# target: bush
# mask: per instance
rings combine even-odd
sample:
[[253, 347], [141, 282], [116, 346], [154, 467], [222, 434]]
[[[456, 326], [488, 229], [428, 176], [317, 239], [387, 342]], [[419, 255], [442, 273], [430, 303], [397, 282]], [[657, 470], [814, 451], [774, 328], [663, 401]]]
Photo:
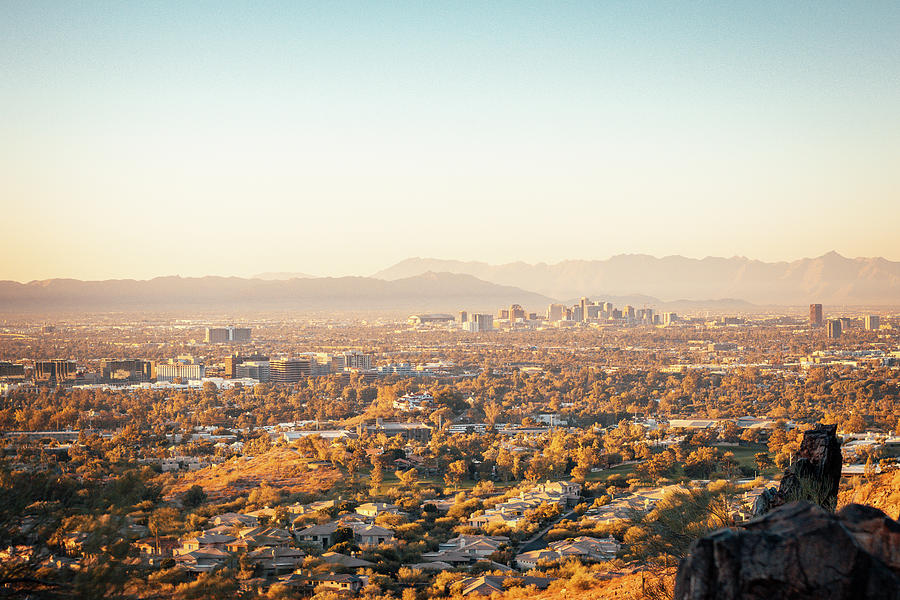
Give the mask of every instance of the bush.
[[182, 495], [182, 502], [185, 507], [192, 508], [198, 507], [207, 500], [207, 495], [201, 486], [197, 485], [193, 485]]

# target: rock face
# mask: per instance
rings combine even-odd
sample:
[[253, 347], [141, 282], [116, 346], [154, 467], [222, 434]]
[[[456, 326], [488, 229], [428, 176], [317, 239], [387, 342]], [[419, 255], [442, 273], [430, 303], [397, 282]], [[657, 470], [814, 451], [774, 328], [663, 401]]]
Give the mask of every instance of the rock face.
[[880, 599], [900, 600], [900, 525], [875, 508], [852, 504], [835, 515], [810, 502], [798, 502], [782, 506], [736, 530], [720, 530], [696, 541], [678, 570], [674, 600], [769, 600], [809, 598], [819, 600]]
[[754, 504], [753, 513], [758, 516], [792, 501], [807, 500], [833, 510], [836, 506], [841, 474], [842, 458], [839, 441], [836, 435], [836, 425], [827, 425], [817, 424], [813, 430], [805, 432], [800, 448], [793, 463], [784, 473], [778, 489], [770, 488], [764, 491]]

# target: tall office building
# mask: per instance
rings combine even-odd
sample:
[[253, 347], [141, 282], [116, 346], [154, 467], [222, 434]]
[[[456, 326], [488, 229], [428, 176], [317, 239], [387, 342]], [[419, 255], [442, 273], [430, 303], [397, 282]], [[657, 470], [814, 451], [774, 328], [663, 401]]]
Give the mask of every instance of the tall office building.
[[198, 364], [166, 363], [156, 365], [156, 376], [158, 382], [167, 382], [172, 381], [177, 378], [188, 380], [198, 380], [202, 379], [205, 373], [205, 366]]
[[269, 361], [270, 375], [270, 381], [277, 383], [294, 383], [299, 381], [303, 377], [308, 377], [313, 375], [317, 372], [315, 358], [311, 356], [305, 356], [297, 358], [283, 358], [273, 359]]
[[623, 317], [632, 321], [635, 317], [635, 308], [627, 304], [623, 309]]
[[823, 323], [823, 311], [822, 304], [810, 304], [809, 311], [809, 324], [816, 326], [821, 326]]
[[224, 360], [225, 370], [224, 376], [227, 378], [233, 378], [237, 377], [236, 372], [237, 372], [237, 368], [243, 361], [242, 357], [238, 355], [227, 356]]
[[270, 365], [269, 361], [263, 360], [248, 360], [240, 363], [236, 366], [235, 375], [236, 378], [248, 378], [255, 379], [261, 382], [268, 382], [270, 379]]
[[865, 317], [865, 329], [871, 331], [880, 329], [880, 317], [877, 315], [869, 315]]
[[841, 325], [841, 321], [837, 319], [833, 319], [828, 321], [827, 326], [827, 337], [831, 339], [837, 339], [841, 337], [842, 331]]
[[108, 359], [103, 359], [101, 362], [101, 375], [102, 379], [109, 382], [118, 381], [136, 382], [149, 381], [155, 378], [155, 366], [153, 362], [136, 359], [122, 359], [118, 360]]
[[344, 365], [346, 369], [370, 370], [372, 367], [372, 358], [370, 354], [367, 354], [360, 351], [352, 350], [354, 351], [347, 351], [343, 353], [344, 361]]
[[34, 371], [33, 376], [36, 381], [45, 381], [54, 384], [60, 384], [65, 381], [75, 380], [77, 371], [76, 362], [62, 359], [55, 359], [53, 360], [36, 361], [34, 365]]
[[508, 318], [512, 321], [519, 319], [525, 319], [527, 315], [523, 307], [518, 304], [514, 304], [510, 306]]
[[231, 341], [238, 342], [245, 342], [251, 340], [251, 328], [231, 327], [230, 328]]
[[580, 307], [580, 317], [581, 315], [580, 321], [585, 321], [588, 317], [588, 313], [587, 308], [590, 303], [587, 297], [581, 297], [579, 305]]
[[509, 319], [510, 317], [509, 313], [509, 309], [505, 309], [501, 308], [498, 312], [498, 318], [501, 319]]
[[468, 322], [468, 315], [467, 311], [460, 311], [459, 314], [459, 322], [460, 324]]
[[562, 320], [564, 316], [565, 306], [562, 304], [549, 304], [547, 311], [547, 319], [550, 321], [558, 321]]
[[0, 361], [0, 378], [19, 379], [24, 379], [25, 375], [25, 368], [23, 364], [14, 363], [6, 361]]
[[473, 313], [470, 317], [469, 322], [465, 324], [465, 330], [472, 332], [485, 332], [493, 330], [493, 315], [489, 314]]
[[230, 326], [226, 327], [207, 327], [205, 330], [205, 339], [206, 343], [214, 343], [243, 342], [250, 341], [252, 329]]
[[224, 343], [229, 341], [228, 332], [227, 328], [221, 328], [207, 327], [205, 331], [205, 339], [206, 343]]
[[662, 325], [670, 325], [676, 323], [678, 320], [678, 315], [674, 312], [665, 312], [662, 316]]
[[614, 309], [614, 305], [610, 302], [605, 302], [602, 304], [603, 310], [604, 313], [610, 314], [612, 313]]
[[571, 310], [571, 319], [577, 322], [582, 322], [585, 320], [581, 305], [574, 305]]

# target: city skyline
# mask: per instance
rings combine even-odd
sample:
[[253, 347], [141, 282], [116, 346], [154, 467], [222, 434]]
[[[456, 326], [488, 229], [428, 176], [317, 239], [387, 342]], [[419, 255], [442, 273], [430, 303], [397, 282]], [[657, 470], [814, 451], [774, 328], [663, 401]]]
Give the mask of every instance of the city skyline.
[[0, 241], [0, 279], [26, 281], [60, 277], [92, 279], [251, 274], [267, 271], [304, 271], [319, 275], [365, 275], [413, 255], [506, 263], [592, 259], [626, 253], [792, 260], [836, 250], [845, 256], [880, 256], [899, 261], [896, 159], [900, 152], [900, 41], [900, 6], [893, 3], [740, 4], [729, 7], [574, 3], [562, 7], [503, 3], [481, 6], [262, 3], [76, 5], [9, 2], [0, 29], [0, 180], [7, 231]]

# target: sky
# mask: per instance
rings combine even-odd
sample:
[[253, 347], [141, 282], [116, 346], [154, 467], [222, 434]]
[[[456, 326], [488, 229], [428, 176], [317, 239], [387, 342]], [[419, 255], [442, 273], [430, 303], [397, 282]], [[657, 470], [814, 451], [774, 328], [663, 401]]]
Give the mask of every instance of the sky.
[[368, 275], [410, 256], [502, 262], [605, 258], [623, 253], [791, 260], [835, 250], [847, 256], [900, 256], [900, 2], [446, 2], [60, 2], [1, 0], [0, 16], [0, 278], [21, 281], [59, 277], [89, 279], [229, 275], [282, 271], [327, 275]]

